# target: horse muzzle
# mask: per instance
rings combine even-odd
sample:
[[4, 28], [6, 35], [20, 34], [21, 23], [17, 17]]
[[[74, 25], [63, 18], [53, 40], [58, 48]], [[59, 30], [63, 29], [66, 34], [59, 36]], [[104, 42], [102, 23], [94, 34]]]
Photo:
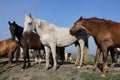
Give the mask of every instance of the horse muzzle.
[[23, 37], [28, 37], [30, 33], [28, 32], [24, 32], [22, 33]]

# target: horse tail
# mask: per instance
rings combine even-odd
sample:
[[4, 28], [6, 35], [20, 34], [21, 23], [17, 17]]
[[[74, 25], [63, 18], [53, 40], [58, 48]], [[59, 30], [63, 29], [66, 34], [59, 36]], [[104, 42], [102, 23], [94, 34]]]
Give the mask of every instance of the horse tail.
[[89, 49], [88, 40], [88, 36], [85, 42], [84, 51], [84, 56], [83, 59], [85, 63], [87, 60]]

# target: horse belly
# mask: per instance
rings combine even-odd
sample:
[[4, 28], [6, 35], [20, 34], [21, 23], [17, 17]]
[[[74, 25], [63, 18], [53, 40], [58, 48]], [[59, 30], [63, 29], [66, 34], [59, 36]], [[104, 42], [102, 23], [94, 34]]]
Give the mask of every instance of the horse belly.
[[57, 43], [58, 48], [59, 47], [63, 47], [68, 46], [74, 43], [75, 42], [76, 42], [75, 38], [74, 40], [70, 39], [71, 40], [65, 40], [65, 39], [61, 41], [58, 40]]

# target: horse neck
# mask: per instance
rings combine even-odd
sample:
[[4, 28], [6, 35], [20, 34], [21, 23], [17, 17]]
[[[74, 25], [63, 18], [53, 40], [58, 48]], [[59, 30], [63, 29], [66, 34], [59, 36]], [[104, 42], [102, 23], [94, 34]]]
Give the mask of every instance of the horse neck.
[[19, 26], [17, 28], [16, 36], [19, 41], [20, 41], [20, 40], [22, 36], [23, 28]]
[[99, 32], [100, 28], [99, 30], [98, 23], [96, 26], [96, 23], [92, 22], [85, 22], [85, 24], [83, 24], [83, 25], [88, 33], [93, 36], [97, 36]]
[[[37, 33], [39, 32], [39, 34], [44, 34], [44, 31], [46, 33], [52, 31], [53, 31], [57, 28], [59, 27], [57, 27], [53, 24], [49, 23], [46, 21], [38, 19], [35, 20], [37, 21], [35, 21], [37, 25], [35, 28]], [[42, 28], [43, 29], [39, 29], [40, 25]]]

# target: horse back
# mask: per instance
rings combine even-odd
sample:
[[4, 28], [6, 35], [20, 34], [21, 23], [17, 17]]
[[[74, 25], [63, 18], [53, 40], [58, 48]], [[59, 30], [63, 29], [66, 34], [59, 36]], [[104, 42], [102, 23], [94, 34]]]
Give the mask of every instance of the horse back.
[[11, 39], [5, 39], [7, 40], [0, 41], [0, 55], [2, 55], [6, 54], [10, 52], [13, 52], [16, 48], [20, 46], [18, 41]]
[[110, 31], [113, 42], [115, 45], [120, 45], [120, 31], [119, 33], [120, 29], [120, 23], [115, 23], [111, 24], [111, 26]]

